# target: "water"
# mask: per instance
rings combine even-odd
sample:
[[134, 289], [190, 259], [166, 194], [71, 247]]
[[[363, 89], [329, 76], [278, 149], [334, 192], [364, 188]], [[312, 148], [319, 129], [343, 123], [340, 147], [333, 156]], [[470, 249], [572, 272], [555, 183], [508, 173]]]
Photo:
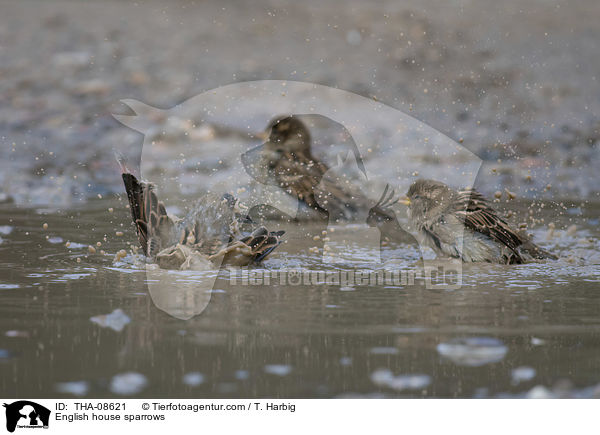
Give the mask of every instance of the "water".
[[[519, 266], [471, 265], [464, 267], [463, 287], [457, 290], [427, 289], [419, 282], [413, 286], [256, 286], [232, 285], [225, 270], [219, 274], [206, 311], [188, 321], [179, 320], [158, 309], [148, 295], [144, 266], [132, 255], [114, 264], [114, 254], [136, 240], [123, 202], [111, 198], [90, 202], [84, 208], [65, 211], [24, 209], [4, 204], [0, 210], [2, 237], [0, 248], [0, 387], [3, 397], [236, 397], [516, 397], [588, 397], [600, 394], [598, 364], [600, 357], [600, 271], [596, 220], [598, 206], [583, 205], [578, 215], [551, 216], [557, 228], [549, 245], [563, 257], [557, 262]], [[315, 243], [302, 237], [305, 227], [289, 229], [288, 240], [264, 266], [270, 270], [286, 267], [318, 268], [318, 258], [306, 251]], [[394, 255], [413, 259], [416, 248], [408, 246], [395, 249]], [[575, 222], [578, 228], [568, 236], [563, 230]], [[544, 239], [545, 229], [534, 231], [537, 240]], [[96, 253], [89, 253], [87, 245], [94, 245]]]

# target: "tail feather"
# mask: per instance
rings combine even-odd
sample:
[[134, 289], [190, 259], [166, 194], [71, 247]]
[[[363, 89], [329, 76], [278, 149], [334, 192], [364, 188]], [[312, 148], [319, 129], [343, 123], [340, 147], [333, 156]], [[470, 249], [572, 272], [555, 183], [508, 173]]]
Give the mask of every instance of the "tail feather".
[[136, 226], [139, 242], [145, 255], [148, 251], [147, 247], [148, 243], [148, 222], [144, 198], [146, 187], [137, 180], [137, 178], [130, 173], [123, 173], [122, 176], [124, 183], [130, 206], [133, 221]]
[[549, 259], [553, 260], [557, 260], [558, 258], [557, 256], [551, 253], [540, 247], [531, 241], [527, 241], [519, 247], [520, 254], [525, 254], [525, 256], [529, 256], [534, 259], [539, 260], [545, 260]]
[[136, 228], [140, 245], [145, 255], [150, 256], [156, 255], [160, 250], [162, 246], [161, 239], [161, 234], [167, 229], [172, 228], [172, 223], [166, 212], [164, 204], [160, 203], [154, 191], [154, 185], [150, 183], [140, 182], [135, 176], [128, 172], [123, 172], [122, 175], [132, 214], [132, 218]]

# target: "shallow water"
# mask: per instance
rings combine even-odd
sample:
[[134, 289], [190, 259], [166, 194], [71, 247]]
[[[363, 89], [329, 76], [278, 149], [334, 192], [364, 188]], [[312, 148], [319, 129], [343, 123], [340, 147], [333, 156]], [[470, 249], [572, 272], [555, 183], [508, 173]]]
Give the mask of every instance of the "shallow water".
[[[0, 215], [0, 389], [5, 397], [42, 397], [65, 396], [112, 397], [120, 395], [147, 397], [443, 397], [587, 397], [600, 395], [600, 291], [598, 206], [585, 205], [561, 216], [546, 216], [556, 222], [555, 236], [544, 245], [561, 254], [560, 261], [519, 266], [471, 265], [463, 268], [463, 287], [454, 290], [425, 288], [419, 279], [414, 285], [357, 286], [347, 285], [281, 285], [259, 286], [232, 284], [225, 269], [219, 273], [206, 310], [186, 322], [157, 309], [148, 293], [145, 269], [139, 258], [130, 253], [123, 261], [114, 262], [115, 253], [136, 241], [124, 202], [106, 198], [86, 204], [85, 208], [63, 211], [24, 209], [3, 204]], [[320, 268], [320, 257], [308, 251], [316, 242], [303, 236], [305, 231], [317, 234], [321, 228], [301, 226], [288, 229], [287, 240], [264, 266], [271, 271], [286, 268]], [[410, 269], [418, 269], [416, 246], [402, 246], [383, 251], [383, 260]], [[544, 241], [546, 230], [533, 230], [537, 240]], [[103, 244], [92, 255], [87, 248], [99, 241]], [[327, 265], [328, 270], [356, 267]], [[565, 229], [574, 223], [578, 228], [567, 234]], [[358, 267], [387, 267], [363, 264]]]

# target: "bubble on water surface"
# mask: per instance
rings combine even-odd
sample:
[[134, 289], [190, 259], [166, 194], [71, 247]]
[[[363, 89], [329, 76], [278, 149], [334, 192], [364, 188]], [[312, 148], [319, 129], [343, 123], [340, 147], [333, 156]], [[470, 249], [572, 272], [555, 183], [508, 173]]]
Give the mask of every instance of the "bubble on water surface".
[[350, 357], [342, 357], [341, 359], [340, 357], [339, 363], [343, 366], [348, 366], [352, 365], [352, 358]]
[[544, 386], [540, 385], [533, 387], [526, 395], [527, 398], [534, 399], [546, 399], [553, 398], [555, 397], [553, 393], [549, 389]]
[[431, 377], [424, 374], [414, 374], [394, 376], [392, 372], [388, 369], [376, 369], [371, 375], [372, 382], [378, 386], [391, 388], [398, 391], [405, 390], [416, 390], [426, 388], [431, 382]]
[[13, 330], [9, 330], [5, 332], [5, 336], [7, 337], [16, 338], [25, 338], [29, 337], [29, 333], [27, 331]]
[[245, 380], [249, 378], [249, 372], [246, 370], [237, 370], [235, 373], [235, 378], [238, 380]]
[[184, 375], [182, 380], [184, 384], [189, 386], [192, 387], [196, 387], [204, 383], [204, 379], [205, 379], [203, 374], [199, 372], [189, 372]]
[[89, 388], [89, 384], [84, 381], [76, 381], [74, 382], [65, 382], [56, 384], [55, 390], [60, 393], [69, 394], [80, 397], [87, 395]]
[[292, 372], [292, 367], [288, 365], [274, 364], [270, 364], [272, 365], [266, 365], [264, 368], [265, 373], [271, 374], [279, 376], [285, 376]]
[[536, 376], [536, 371], [534, 368], [526, 366], [522, 366], [516, 368], [512, 370], [511, 374], [512, 378], [512, 382], [514, 385], [531, 380]]
[[68, 248], [71, 249], [78, 249], [87, 248], [88, 245], [80, 243], [74, 242], [69, 242], [69, 244]]
[[531, 344], [535, 346], [538, 346], [543, 345], [547, 342], [545, 340], [535, 337], [531, 337]]
[[464, 366], [477, 367], [501, 361], [505, 356], [508, 349], [500, 340], [489, 337], [468, 337], [454, 339], [448, 342], [438, 344], [437, 349], [438, 353], [458, 365]]
[[104, 328], [109, 328], [115, 331], [119, 332], [123, 330], [125, 326], [131, 322], [131, 319], [120, 309], [115, 309], [112, 313], [108, 314], [100, 315], [89, 318], [92, 322], [97, 324]]
[[145, 389], [148, 383], [147, 378], [142, 374], [134, 372], [129, 372], [121, 374], [115, 375], [111, 380], [109, 389], [112, 393], [120, 395], [134, 395], [140, 393], [144, 389]]
[[21, 287], [17, 284], [0, 283], [0, 290], [3, 289], [16, 289]]

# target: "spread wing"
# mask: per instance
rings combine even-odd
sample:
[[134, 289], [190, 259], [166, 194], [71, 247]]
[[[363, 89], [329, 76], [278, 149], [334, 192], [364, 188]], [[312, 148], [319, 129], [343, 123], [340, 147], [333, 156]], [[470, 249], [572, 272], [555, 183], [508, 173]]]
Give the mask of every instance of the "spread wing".
[[153, 256], [165, 245], [169, 244], [174, 226], [174, 217], [169, 216], [166, 211], [164, 204], [158, 201], [157, 197], [154, 191], [154, 184], [143, 182], [139, 182], [136, 177], [129, 173], [123, 173], [122, 175], [131, 209], [133, 221], [136, 226], [139, 242], [145, 255]]
[[[362, 192], [350, 183], [345, 183], [341, 180], [327, 178], [326, 173], [329, 169], [327, 165], [303, 153], [287, 153], [278, 160], [273, 170], [278, 185], [289, 194], [306, 203], [310, 207], [325, 212], [333, 213], [334, 216], [349, 219], [360, 210], [369, 211], [372, 203]], [[390, 213], [380, 206], [375, 212], [387, 217]]]
[[239, 204], [235, 198], [228, 194], [212, 197], [207, 195], [199, 200], [194, 209], [184, 220], [167, 214], [164, 204], [158, 201], [153, 184], [137, 180], [135, 176], [128, 172], [123, 172], [122, 176], [129, 201], [133, 220], [137, 230], [139, 241], [145, 255], [157, 258], [159, 266], [169, 268], [179, 268], [193, 260], [195, 253], [205, 254], [211, 259], [221, 255], [224, 262], [247, 266], [250, 262], [259, 263], [279, 245], [284, 231], [267, 231], [264, 227], [260, 227], [247, 236], [242, 238], [242, 227], [249, 222], [243, 205]]
[[480, 193], [474, 190], [458, 191], [458, 197], [456, 203], [456, 214], [463, 219], [466, 227], [485, 235], [509, 248], [518, 256], [517, 248], [526, 241], [503, 220]]

